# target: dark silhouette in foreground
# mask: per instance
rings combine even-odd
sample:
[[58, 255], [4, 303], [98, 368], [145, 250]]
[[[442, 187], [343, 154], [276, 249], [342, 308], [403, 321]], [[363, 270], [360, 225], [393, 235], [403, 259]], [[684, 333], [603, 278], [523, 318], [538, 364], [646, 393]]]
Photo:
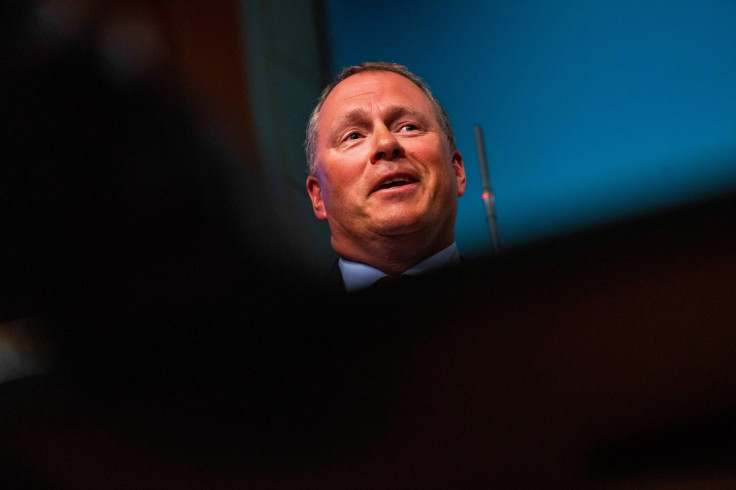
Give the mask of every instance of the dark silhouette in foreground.
[[[641, 486], [694, 483], [728, 487], [734, 476], [734, 439], [736, 318], [736, 198], [728, 196], [510, 252], [495, 259], [469, 263], [462, 278], [433, 275], [418, 283], [398, 284], [338, 298], [327, 297], [293, 273], [273, 251], [283, 233], [272, 228], [267, 212], [268, 198], [253, 175], [156, 82], [146, 78], [122, 84], [106, 72], [93, 45], [81, 41], [49, 54], [27, 40], [19, 26], [2, 65], [1, 116], [4, 122], [0, 214], [3, 319], [40, 315], [57, 352], [57, 363], [48, 373], [0, 385], [0, 482], [3, 488], [417, 488]], [[19, 3], [3, 8], [2, 22], [20, 26], [25, 14]]]

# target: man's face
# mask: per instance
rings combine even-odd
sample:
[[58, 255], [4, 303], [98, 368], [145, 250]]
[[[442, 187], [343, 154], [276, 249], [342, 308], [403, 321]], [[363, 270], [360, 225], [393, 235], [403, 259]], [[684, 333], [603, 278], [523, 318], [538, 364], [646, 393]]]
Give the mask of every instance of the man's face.
[[379, 71], [356, 73], [338, 84], [324, 102], [318, 121], [316, 148], [317, 175], [307, 178], [307, 187], [317, 218], [328, 221], [331, 230], [333, 246], [343, 256], [351, 257], [349, 247], [382, 237], [412, 234], [449, 245], [453, 239], [457, 200], [465, 191], [465, 172], [460, 152], [450, 152], [448, 141], [437, 120], [431, 102], [413, 82], [396, 73]]

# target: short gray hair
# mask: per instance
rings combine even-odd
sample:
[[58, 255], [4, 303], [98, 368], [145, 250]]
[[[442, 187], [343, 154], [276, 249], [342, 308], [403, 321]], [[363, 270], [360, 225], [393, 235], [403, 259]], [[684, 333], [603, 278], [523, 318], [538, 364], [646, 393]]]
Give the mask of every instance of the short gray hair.
[[385, 62], [367, 62], [346, 68], [324, 89], [316, 105], [309, 118], [304, 146], [306, 155], [308, 173], [312, 176], [316, 174], [316, 152], [317, 126], [322, 106], [331, 92], [340, 82], [357, 73], [374, 71], [378, 72], [383, 71], [396, 73], [412, 81], [427, 97], [431, 103], [437, 120], [447, 139], [451, 153], [456, 150], [455, 139], [448, 115], [437, 99], [433, 95], [429, 87], [422, 79], [411, 72], [403, 65]]

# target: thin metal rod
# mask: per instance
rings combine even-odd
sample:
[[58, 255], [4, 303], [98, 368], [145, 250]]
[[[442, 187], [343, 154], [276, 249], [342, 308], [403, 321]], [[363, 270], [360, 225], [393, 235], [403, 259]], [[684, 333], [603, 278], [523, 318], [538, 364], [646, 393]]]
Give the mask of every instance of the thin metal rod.
[[496, 221], [495, 206], [495, 196], [491, 188], [485, 147], [482, 129], [479, 124], [474, 125], [476, 142], [483, 190], [482, 198], [485, 205], [487, 221], [489, 226], [493, 251], [496, 254], [500, 252], [500, 247]]

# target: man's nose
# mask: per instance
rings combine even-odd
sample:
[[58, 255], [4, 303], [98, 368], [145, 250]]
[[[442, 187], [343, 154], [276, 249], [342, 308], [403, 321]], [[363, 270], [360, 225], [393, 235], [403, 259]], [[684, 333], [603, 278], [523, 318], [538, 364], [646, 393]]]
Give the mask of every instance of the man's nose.
[[403, 148], [393, 133], [384, 125], [379, 125], [375, 127], [373, 137], [373, 148], [371, 162], [375, 163], [381, 160], [390, 160], [402, 156]]

